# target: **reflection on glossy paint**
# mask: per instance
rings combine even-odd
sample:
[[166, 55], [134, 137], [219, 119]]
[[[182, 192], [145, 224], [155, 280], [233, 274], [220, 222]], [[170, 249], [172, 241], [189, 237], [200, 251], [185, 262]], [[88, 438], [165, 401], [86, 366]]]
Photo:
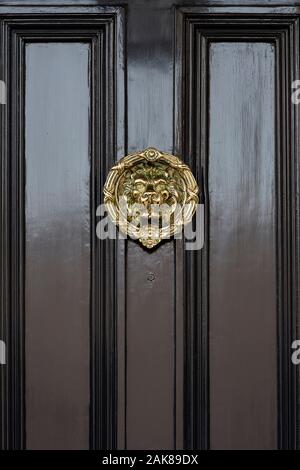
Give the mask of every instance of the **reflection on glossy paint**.
[[275, 60], [274, 45], [265, 43], [243, 43], [217, 42], [210, 45], [210, 114], [208, 175], [210, 226], [209, 271], [210, 299], [210, 404], [211, 416], [210, 433], [211, 447], [219, 449], [273, 448], [277, 446], [276, 436], [277, 428], [276, 415], [277, 403], [276, 388], [276, 265], [275, 192]]
[[33, 43], [26, 46], [26, 277], [25, 305], [26, 327], [26, 378], [27, 448], [74, 448], [87, 448], [89, 436], [88, 425], [89, 384], [89, 300], [90, 278], [90, 200], [89, 177], [90, 173], [89, 132], [90, 95], [88, 70], [89, 64], [89, 45], [78, 43]]

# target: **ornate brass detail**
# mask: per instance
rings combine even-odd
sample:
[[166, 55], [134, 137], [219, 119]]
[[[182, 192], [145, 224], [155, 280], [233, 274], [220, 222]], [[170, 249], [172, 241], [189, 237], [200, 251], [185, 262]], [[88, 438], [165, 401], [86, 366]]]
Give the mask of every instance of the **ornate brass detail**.
[[[167, 238], [182, 230], [182, 226], [190, 221], [196, 209], [198, 202], [198, 187], [190, 168], [177, 157], [153, 148], [148, 148], [141, 152], [131, 154], [122, 158], [109, 172], [104, 188], [104, 201], [109, 214], [112, 219], [119, 227], [122, 232], [133, 238], [137, 238], [146, 248], [151, 248], [158, 244], [162, 239]], [[147, 221], [146, 225], [140, 221]]]

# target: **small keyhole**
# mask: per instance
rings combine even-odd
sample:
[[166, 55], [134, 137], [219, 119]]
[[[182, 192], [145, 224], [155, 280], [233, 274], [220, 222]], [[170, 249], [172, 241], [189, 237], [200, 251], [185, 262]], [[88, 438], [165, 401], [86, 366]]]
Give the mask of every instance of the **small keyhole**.
[[151, 272], [150, 271], [147, 275], [147, 279], [149, 282], [153, 282], [155, 279], [155, 274]]

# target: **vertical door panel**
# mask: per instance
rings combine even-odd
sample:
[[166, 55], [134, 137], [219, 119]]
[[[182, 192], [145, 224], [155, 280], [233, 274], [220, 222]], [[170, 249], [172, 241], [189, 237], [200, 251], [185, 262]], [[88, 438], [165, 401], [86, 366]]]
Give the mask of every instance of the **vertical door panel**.
[[277, 402], [276, 351], [277, 329], [276, 289], [275, 162], [275, 61], [274, 46], [266, 43], [228, 43], [211, 43], [209, 59], [209, 117], [208, 196], [210, 218], [209, 235], [210, 252], [209, 256], [210, 304], [209, 323], [210, 391], [210, 439], [212, 448], [276, 448]]
[[25, 223], [26, 236], [25, 251], [25, 337], [26, 429], [27, 449], [45, 448], [87, 448], [89, 441], [89, 345], [90, 263], [90, 166], [89, 120], [90, 116], [89, 61], [89, 45], [78, 43], [33, 43], [26, 46], [26, 129], [25, 134], [26, 194]]
[[116, 440], [116, 257], [115, 240], [99, 240], [96, 235], [97, 209], [102, 200], [102, 189], [108, 170], [116, 162], [118, 149], [123, 148], [124, 122], [123, 9], [111, 7], [73, 7], [69, 5], [49, 14], [48, 8], [34, 7], [26, 17], [16, 13], [1, 23], [5, 80], [9, 83], [8, 92], [9, 106], [3, 120], [2, 168], [3, 172], [2, 199], [4, 233], [2, 251], [2, 288], [1, 334], [8, 345], [8, 366], [1, 375], [1, 447], [11, 449], [85, 449], [114, 448]]
[[187, 325], [186, 341], [190, 346], [185, 360], [190, 382], [185, 384], [188, 439], [188, 445], [194, 448], [231, 449], [256, 449], [295, 448], [297, 434], [296, 391], [296, 371], [291, 362], [291, 344], [296, 335], [298, 309], [297, 296], [298, 287], [295, 275], [298, 271], [297, 244], [298, 222], [295, 210], [296, 193], [298, 184], [297, 109], [290, 100], [292, 82], [297, 76], [298, 65], [296, 52], [299, 41], [295, 18], [282, 17], [278, 9], [273, 17], [254, 11], [240, 12], [216, 8], [189, 7], [180, 9], [177, 16], [178, 47], [177, 51], [177, 107], [184, 112], [175, 122], [178, 147], [187, 155], [187, 160], [202, 179], [205, 204], [205, 242], [203, 250], [197, 253], [185, 253], [186, 284], [185, 289]]

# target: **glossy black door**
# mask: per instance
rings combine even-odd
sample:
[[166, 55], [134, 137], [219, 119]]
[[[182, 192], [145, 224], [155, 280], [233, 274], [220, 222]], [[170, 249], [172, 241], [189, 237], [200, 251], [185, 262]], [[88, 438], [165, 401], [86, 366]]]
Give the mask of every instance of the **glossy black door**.
[[[7, 366], [1, 366], [1, 440], [3, 448], [212, 449], [297, 448], [298, 425], [297, 390], [297, 368], [290, 362], [291, 342], [297, 338], [298, 304], [298, 109], [290, 101], [292, 81], [299, 78], [299, 7], [297, 2], [225, 0], [217, 2], [157, 0], [132, 0], [121, 5], [115, 0], [56, 1], [18, 0], [0, 4], [1, 35], [1, 77], [7, 84], [7, 105], [1, 105], [2, 210], [1, 307], [0, 338], [7, 342]], [[120, 156], [151, 146], [180, 155], [190, 165], [202, 189], [205, 202], [205, 244], [202, 250], [188, 251], [183, 241], [166, 241], [150, 252], [133, 241], [98, 240], [96, 236], [96, 208], [102, 200], [102, 189], [108, 170]]]

